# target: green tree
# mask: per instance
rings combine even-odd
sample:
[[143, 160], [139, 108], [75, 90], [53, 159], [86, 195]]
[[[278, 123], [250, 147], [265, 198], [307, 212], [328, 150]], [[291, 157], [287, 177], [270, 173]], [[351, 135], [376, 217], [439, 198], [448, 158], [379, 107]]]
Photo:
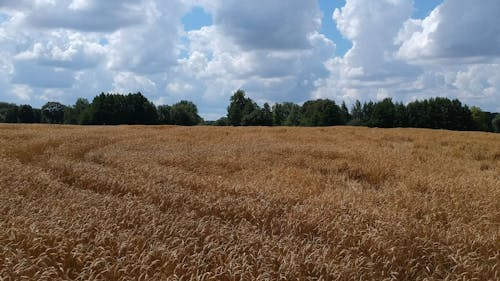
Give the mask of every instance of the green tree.
[[472, 117], [474, 121], [476, 129], [482, 131], [490, 131], [490, 120], [489, 115], [487, 112], [483, 112], [479, 107], [473, 106], [470, 109]]
[[188, 126], [192, 126], [200, 124], [202, 122], [202, 118], [198, 114], [198, 110], [195, 104], [189, 101], [184, 100], [171, 106], [171, 116], [172, 124], [177, 125]]
[[302, 107], [297, 104], [293, 103], [284, 103], [285, 109], [289, 112], [284, 124], [286, 126], [299, 126], [301, 121], [301, 108]]
[[17, 105], [13, 105], [6, 111], [5, 118], [5, 122], [8, 123], [18, 123], [19, 108]]
[[373, 126], [371, 122], [372, 122], [372, 116], [375, 105], [372, 101], [368, 102], [363, 104], [362, 115], [362, 124], [365, 126]]
[[142, 124], [149, 125], [158, 123], [158, 114], [155, 106], [145, 97], [139, 92], [138, 93], [125, 95], [115, 94], [106, 94], [102, 93], [94, 98], [90, 107], [91, 124], [102, 125], [137, 124]]
[[230, 126], [229, 119], [226, 117], [223, 117], [219, 118], [219, 119], [215, 121], [213, 125], [216, 126]]
[[20, 123], [33, 123], [35, 122], [35, 118], [33, 108], [29, 105], [22, 105], [19, 107], [18, 118]]
[[495, 118], [492, 120], [492, 124], [494, 132], [499, 133], [500, 133], [500, 114], [497, 114]]
[[42, 116], [41, 109], [35, 108], [33, 109], [34, 123], [41, 123], [42, 121]]
[[64, 121], [64, 114], [66, 106], [58, 102], [47, 102], [41, 109], [42, 116], [42, 120], [47, 123], [54, 124], [62, 124]]
[[344, 125], [349, 123], [351, 119], [351, 116], [347, 107], [346, 103], [343, 101], [341, 105], [340, 110], [342, 120], [342, 124], [344, 124]]
[[109, 94], [104, 94], [103, 92], [94, 98], [91, 104], [91, 109], [89, 113], [90, 117], [90, 124], [97, 125], [116, 125], [113, 119], [114, 112], [117, 107], [114, 100], [113, 96]]
[[251, 99], [246, 97], [244, 91], [240, 89], [236, 91], [230, 99], [230, 104], [228, 107], [228, 116], [229, 121], [232, 126], [241, 126], [245, 115], [254, 115], [258, 113], [252, 113], [259, 107]]
[[158, 117], [159, 121], [160, 124], [165, 125], [172, 124], [171, 115], [171, 106], [167, 105], [159, 105], [157, 109], [158, 113]]
[[18, 121], [18, 111], [19, 109], [17, 105], [15, 104], [10, 103], [0, 102], [0, 122], [11, 123], [17, 123]]
[[261, 109], [257, 108], [256, 109], [248, 114], [245, 114], [242, 119], [240, 125], [243, 126], [260, 126], [262, 123], [262, 113]]
[[390, 128], [394, 126], [395, 114], [395, 107], [393, 103], [391, 98], [387, 98], [383, 100], [374, 104], [370, 119], [370, 125], [376, 127], [386, 128]]
[[342, 119], [340, 107], [333, 101], [328, 99], [320, 99], [312, 101], [308, 101], [302, 106], [301, 111], [301, 126], [333, 126], [342, 124]]
[[273, 120], [273, 125], [277, 126], [281, 126], [285, 123], [287, 116], [289, 113], [286, 112], [284, 107], [283, 104], [279, 103], [275, 103], [272, 108]]
[[409, 127], [420, 128], [431, 128], [431, 124], [429, 112], [429, 108], [427, 100], [421, 101], [417, 100], [412, 102], [407, 105], [407, 111], [408, 123]]
[[365, 119], [363, 113], [363, 106], [362, 106], [360, 101], [358, 100], [357, 99], [351, 109], [351, 119], [348, 124], [352, 126], [363, 126], [364, 124], [363, 120]]
[[241, 124], [243, 126], [272, 126], [273, 124], [273, 116], [269, 104], [265, 103], [263, 107], [264, 108], [260, 108], [256, 105], [253, 105], [254, 110], [248, 114], [245, 114], [242, 119]]
[[75, 110], [74, 107], [70, 106], [67, 106], [64, 110], [64, 124], [71, 124], [75, 125], [78, 124], [78, 115], [77, 115]]
[[85, 125], [89, 123], [89, 116], [88, 116], [90, 112], [90, 104], [88, 100], [84, 98], [78, 98], [73, 107], [75, 115], [76, 115], [76, 124], [78, 124]]
[[272, 107], [273, 121], [273, 125], [278, 126], [298, 126], [300, 123], [300, 106], [294, 103], [290, 102], [285, 102], [283, 103], [277, 103]]
[[396, 103], [394, 107], [394, 127], [400, 127], [405, 128], [403, 127], [408, 127], [408, 119], [407, 110], [404, 104], [400, 102], [398, 103]]
[[134, 94], [130, 93], [124, 98], [125, 106], [124, 106], [126, 117], [124, 121], [127, 124], [139, 124], [150, 125], [158, 123], [158, 114], [155, 105], [151, 102], [143, 95], [139, 92]]
[[273, 113], [272, 113], [270, 105], [267, 103], [265, 103], [261, 111], [262, 117], [262, 121], [260, 125], [265, 126], [272, 126], [273, 124]]

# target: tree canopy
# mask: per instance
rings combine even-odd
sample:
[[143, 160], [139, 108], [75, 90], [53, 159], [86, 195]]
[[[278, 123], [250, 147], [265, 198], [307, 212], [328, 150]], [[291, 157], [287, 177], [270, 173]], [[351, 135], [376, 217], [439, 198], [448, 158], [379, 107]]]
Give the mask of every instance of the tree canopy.
[[33, 108], [29, 105], [18, 105], [10, 103], [0, 102], [0, 122], [9, 123], [39, 123], [97, 125], [118, 125], [122, 124], [137, 125], [180, 125], [184, 126], [203, 125], [226, 126], [331, 126], [344, 125], [389, 128], [400, 127], [430, 128], [435, 129], [493, 131], [500, 132], [500, 114], [486, 112], [475, 106], [469, 108], [458, 100], [439, 97], [413, 101], [406, 105], [401, 102], [394, 102], [390, 97], [377, 102], [370, 101], [362, 103], [356, 100], [349, 111], [345, 101], [339, 105], [333, 100], [326, 99], [308, 100], [301, 105], [291, 102], [276, 103], [272, 105], [265, 103], [261, 106], [247, 96], [244, 90], [239, 89], [230, 97], [226, 115], [215, 121], [204, 121], [199, 115], [197, 106], [191, 101], [183, 100], [171, 105], [162, 105], [156, 106], [140, 93], [119, 94], [101, 93], [90, 102], [86, 99], [79, 98], [74, 105], [67, 106], [55, 101], [47, 102], [41, 109]]

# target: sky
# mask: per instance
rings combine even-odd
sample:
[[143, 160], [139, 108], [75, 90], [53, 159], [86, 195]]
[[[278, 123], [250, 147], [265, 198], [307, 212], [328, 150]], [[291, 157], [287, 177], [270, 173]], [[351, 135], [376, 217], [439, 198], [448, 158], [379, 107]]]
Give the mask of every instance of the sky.
[[196, 103], [203, 118], [213, 120], [225, 115], [230, 96], [239, 88], [259, 104], [289, 101], [299, 103], [312, 99], [327, 98], [352, 104], [356, 100], [380, 100], [388, 97], [404, 102], [439, 96], [459, 99], [466, 104], [480, 106], [483, 110], [500, 112], [500, 5], [497, 0], [286, 0], [255, 0], [251, 1], [221, 0], [0, 0], [0, 100], [39, 107], [48, 101], [58, 101], [70, 106], [79, 97], [90, 99], [102, 92], [125, 93], [140, 91], [156, 104], [172, 104], [184, 99]]

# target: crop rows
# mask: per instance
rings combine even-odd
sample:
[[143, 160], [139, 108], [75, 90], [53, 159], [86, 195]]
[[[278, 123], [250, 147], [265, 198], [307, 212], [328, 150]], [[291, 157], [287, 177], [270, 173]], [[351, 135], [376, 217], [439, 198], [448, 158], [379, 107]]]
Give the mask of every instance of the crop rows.
[[324, 128], [285, 128], [143, 127], [137, 126], [95, 127], [0, 125], [0, 280], [500, 280], [500, 136], [495, 134], [407, 129], [375, 129], [346, 127]]

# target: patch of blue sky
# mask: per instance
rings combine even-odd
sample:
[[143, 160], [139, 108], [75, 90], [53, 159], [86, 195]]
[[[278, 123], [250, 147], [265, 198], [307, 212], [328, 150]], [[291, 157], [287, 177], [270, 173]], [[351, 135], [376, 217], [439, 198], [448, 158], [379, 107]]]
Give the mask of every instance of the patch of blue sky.
[[414, 12], [412, 17], [418, 19], [422, 19], [426, 17], [439, 5], [444, 1], [442, 0], [415, 0], [414, 3]]
[[320, 7], [323, 14], [322, 23], [320, 32], [336, 44], [336, 56], [344, 56], [347, 51], [352, 48], [352, 44], [348, 39], [344, 38], [337, 28], [336, 23], [332, 17], [333, 13], [336, 8], [342, 8], [345, 4], [345, 0], [336, 1], [328, 0], [319, 0]]
[[0, 24], [8, 20], [9, 19], [8, 15], [1, 13], [0, 14]]
[[182, 22], [184, 26], [185, 31], [199, 30], [200, 29], [205, 26], [209, 26], [213, 24], [213, 20], [211, 15], [209, 14], [201, 7], [196, 6], [182, 18]]
[[105, 46], [109, 44], [109, 42], [106, 38], [102, 38], [99, 40], [99, 44], [102, 46]]

